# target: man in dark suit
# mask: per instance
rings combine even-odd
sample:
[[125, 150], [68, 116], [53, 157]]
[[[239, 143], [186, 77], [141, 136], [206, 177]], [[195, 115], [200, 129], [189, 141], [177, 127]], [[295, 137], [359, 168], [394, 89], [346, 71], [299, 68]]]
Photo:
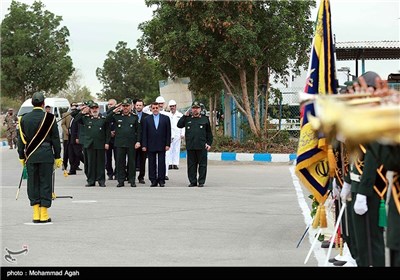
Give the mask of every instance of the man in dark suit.
[[156, 187], [158, 183], [161, 187], [165, 187], [165, 175], [166, 171], [165, 158], [165, 153], [170, 149], [171, 135], [171, 125], [169, 117], [159, 113], [159, 104], [154, 101], [151, 105], [152, 115], [144, 119], [143, 127], [142, 150], [146, 152], [147, 150], [149, 166], [149, 178], [151, 182], [151, 187]]
[[[105, 168], [107, 172], [108, 180], [111, 180], [116, 179], [116, 168], [113, 168], [113, 156], [114, 158], [114, 166], [116, 166], [115, 162], [116, 154], [116, 149], [114, 145], [115, 139], [115, 124], [112, 122], [109, 123], [111, 134], [111, 136], [109, 144], [109, 148], [105, 153]], [[108, 102], [107, 112], [102, 113], [106, 117], [109, 112], [110, 109], [116, 106], [117, 102], [115, 99], [109, 99]]]
[[[147, 155], [145, 151], [144, 152], [140, 146], [136, 151], [136, 165], [139, 169], [138, 181], [142, 184], [145, 184], [144, 178], [145, 174], [145, 166]], [[139, 121], [141, 127], [141, 131], [143, 131], [143, 124], [144, 120], [149, 114], [143, 112], [144, 103], [143, 100], [139, 99], [140, 100], [136, 100], [135, 107], [136, 113], [138, 117], [138, 121]], [[142, 137], [140, 141], [142, 145]]]

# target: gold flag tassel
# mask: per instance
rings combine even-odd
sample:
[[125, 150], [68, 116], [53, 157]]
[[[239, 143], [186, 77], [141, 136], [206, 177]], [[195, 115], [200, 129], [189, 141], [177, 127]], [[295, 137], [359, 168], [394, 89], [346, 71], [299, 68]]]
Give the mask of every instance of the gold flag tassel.
[[64, 177], [68, 177], [68, 173], [67, 170], [64, 170]]
[[312, 228], [317, 228], [318, 226], [321, 228], [326, 228], [327, 226], [327, 222], [325, 206], [323, 205], [319, 205], [316, 212], [312, 226], [314, 227]]
[[328, 159], [329, 173], [330, 178], [333, 178], [335, 175], [335, 171], [337, 167], [335, 157], [333, 150], [332, 145], [329, 145], [328, 148], [327, 155]]
[[314, 229], [318, 227], [320, 218], [320, 206], [318, 206], [314, 219], [312, 226]]
[[326, 206], [322, 205], [320, 207], [320, 227], [322, 228], [326, 228], [327, 226], [327, 220], [325, 207]]

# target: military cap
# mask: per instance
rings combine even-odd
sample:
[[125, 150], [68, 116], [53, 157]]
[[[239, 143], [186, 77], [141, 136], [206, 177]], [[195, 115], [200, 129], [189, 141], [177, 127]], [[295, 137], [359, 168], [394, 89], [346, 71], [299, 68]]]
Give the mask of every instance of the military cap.
[[91, 108], [97, 107], [98, 108], [99, 107], [98, 103], [94, 102], [93, 102], [88, 106]]
[[43, 92], [35, 92], [32, 97], [32, 102], [39, 103], [44, 102], [45, 98]]
[[125, 98], [124, 100], [123, 98], [122, 105], [131, 105], [131, 101], [130, 98]]
[[194, 108], [201, 108], [201, 106], [200, 102], [196, 101], [193, 102], [191, 107]]
[[8, 111], [13, 111], [13, 108], [8, 108]]
[[93, 100], [89, 100], [85, 102], [84, 103], [84, 104], [90, 107], [93, 102], [94, 104], [94, 101]]

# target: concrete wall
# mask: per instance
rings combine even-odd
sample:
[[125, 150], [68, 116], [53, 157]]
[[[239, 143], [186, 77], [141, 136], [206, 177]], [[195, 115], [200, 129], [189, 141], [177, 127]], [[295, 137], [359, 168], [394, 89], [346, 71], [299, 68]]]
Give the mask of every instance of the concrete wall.
[[193, 101], [193, 96], [192, 92], [188, 89], [188, 85], [190, 81], [190, 78], [177, 78], [173, 80], [172, 79], [164, 80], [159, 81], [160, 95], [165, 98], [166, 104], [166, 108], [167, 108], [169, 100], [174, 99], [177, 103], [177, 109], [185, 108], [186, 107], [190, 107]]

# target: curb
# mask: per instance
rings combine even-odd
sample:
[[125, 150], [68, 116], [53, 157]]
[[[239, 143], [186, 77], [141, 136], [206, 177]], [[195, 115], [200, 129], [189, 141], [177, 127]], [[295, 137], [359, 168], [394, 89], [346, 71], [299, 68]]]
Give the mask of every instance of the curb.
[[[277, 162], [281, 163], [290, 162], [296, 160], [296, 154], [281, 154], [259, 153], [246, 153], [224, 152], [208, 152], [208, 160], [227, 161], [234, 161], [247, 162], [251, 161], [262, 162]], [[180, 158], [186, 158], [186, 151], [181, 151]]]
[[[296, 160], [296, 154], [281, 154], [259, 153], [246, 153], [224, 152], [208, 152], [208, 159], [210, 160], [225, 161], [229, 161], [250, 162], [248, 161], [263, 162], [286, 163]], [[1, 141], [1, 147], [8, 147], [8, 141]], [[180, 158], [186, 158], [186, 151], [180, 151]]]

